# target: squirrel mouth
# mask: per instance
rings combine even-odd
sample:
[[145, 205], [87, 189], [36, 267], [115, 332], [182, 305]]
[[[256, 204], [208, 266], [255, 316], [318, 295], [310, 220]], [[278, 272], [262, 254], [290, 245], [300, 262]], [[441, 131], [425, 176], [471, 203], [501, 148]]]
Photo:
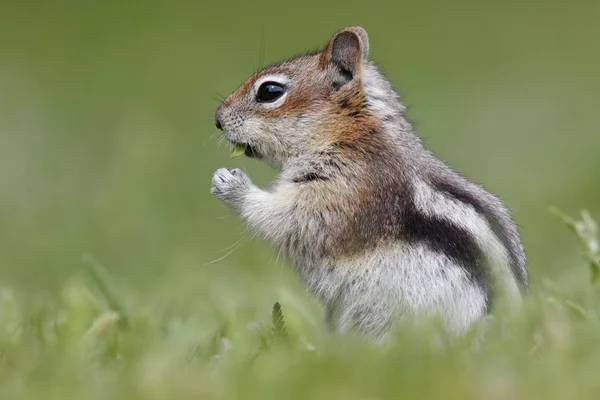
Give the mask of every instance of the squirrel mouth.
[[250, 158], [255, 158], [259, 159], [263, 157], [262, 156], [255, 148], [250, 145], [247, 145], [245, 152], [245, 155]]

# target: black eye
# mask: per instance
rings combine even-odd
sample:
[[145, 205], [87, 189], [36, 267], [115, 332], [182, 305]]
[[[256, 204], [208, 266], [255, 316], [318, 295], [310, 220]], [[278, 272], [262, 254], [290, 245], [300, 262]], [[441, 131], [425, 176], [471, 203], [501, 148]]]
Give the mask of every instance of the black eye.
[[258, 102], [265, 103], [272, 102], [279, 98], [284, 94], [285, 90], [284, 86], [278, 83], [274, 82], [265, 82], [259, 87], [256, 98]]

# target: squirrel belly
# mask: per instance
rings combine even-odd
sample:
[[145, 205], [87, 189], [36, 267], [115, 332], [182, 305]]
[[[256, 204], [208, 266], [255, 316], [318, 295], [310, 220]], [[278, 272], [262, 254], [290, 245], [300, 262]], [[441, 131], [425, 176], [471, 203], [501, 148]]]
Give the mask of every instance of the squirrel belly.
[[500, 297], [517, 304], [528, 284], [524, 252], [515, 226], [506, 209], [496, 197], [456, 173], [425, 148], [404, 116], [405, 109], [391, 85], [368, 58], [369, 45], [366, 31], [354, 26], [337, 32], [321, 52], [301, 56], [264, 69], [251, 77], [223, 102], [216, 114], [216, 123], [229, 141], [247, 146], [246, 154], [263, 159], [281, 172], [270, 190], [259, 189], [241, 170], [220, 169], [214, 174], [212, 192], [237, 210], [250, 228], [288, 256], [304, 282], [325, 305], [328, 323], [338, 332], [355, 331], [370, 337], [380, 337], [397, 324], [407, 323], [421, 316], [439, 316], [451, 332], [459, 334], [467, 330], [472, 323], [488, 314]]

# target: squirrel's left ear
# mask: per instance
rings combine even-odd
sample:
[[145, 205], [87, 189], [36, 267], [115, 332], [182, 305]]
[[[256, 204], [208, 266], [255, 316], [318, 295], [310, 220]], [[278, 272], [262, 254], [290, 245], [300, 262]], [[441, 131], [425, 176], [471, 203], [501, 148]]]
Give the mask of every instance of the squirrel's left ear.
[[321, 67], [326, 68], [332, 65], [339, 74], [343, 81], [342, 85], [352, 80], [354, 76], [360, 73], [362, 62], [368, 58], [369, 48], [369, 44], [367, 32], [362, 27], [350, 27], [340, 31], [334, 35], [325, 48], [321, 56]]

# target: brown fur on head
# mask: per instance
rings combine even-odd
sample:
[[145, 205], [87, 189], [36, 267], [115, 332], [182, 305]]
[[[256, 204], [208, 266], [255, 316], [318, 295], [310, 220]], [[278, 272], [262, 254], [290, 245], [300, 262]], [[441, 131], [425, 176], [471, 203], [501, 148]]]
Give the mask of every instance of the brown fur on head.
[[[288, 160], [332, 147], [342, 149], [364, 141], [363, 136], [378, 129], [381, 122], [367, 108], [367, 100], [361, 73], [368, 60], [369, 45], [367, 33], [361, 27], [350, 27], [336, 33], [321, 52], [298, 57], [264, 69], [252, 76], [224, 101], [217, 111], [215, 118], [218, 126], [222, 128], [226, 137], [230, 142], [248, 144], [247, 155], [260, 157], [276, 168], [282, 168]], [[272, 88], [278, 90], [279, 97], [265, 101], [261, 94], [270, 83]]]

